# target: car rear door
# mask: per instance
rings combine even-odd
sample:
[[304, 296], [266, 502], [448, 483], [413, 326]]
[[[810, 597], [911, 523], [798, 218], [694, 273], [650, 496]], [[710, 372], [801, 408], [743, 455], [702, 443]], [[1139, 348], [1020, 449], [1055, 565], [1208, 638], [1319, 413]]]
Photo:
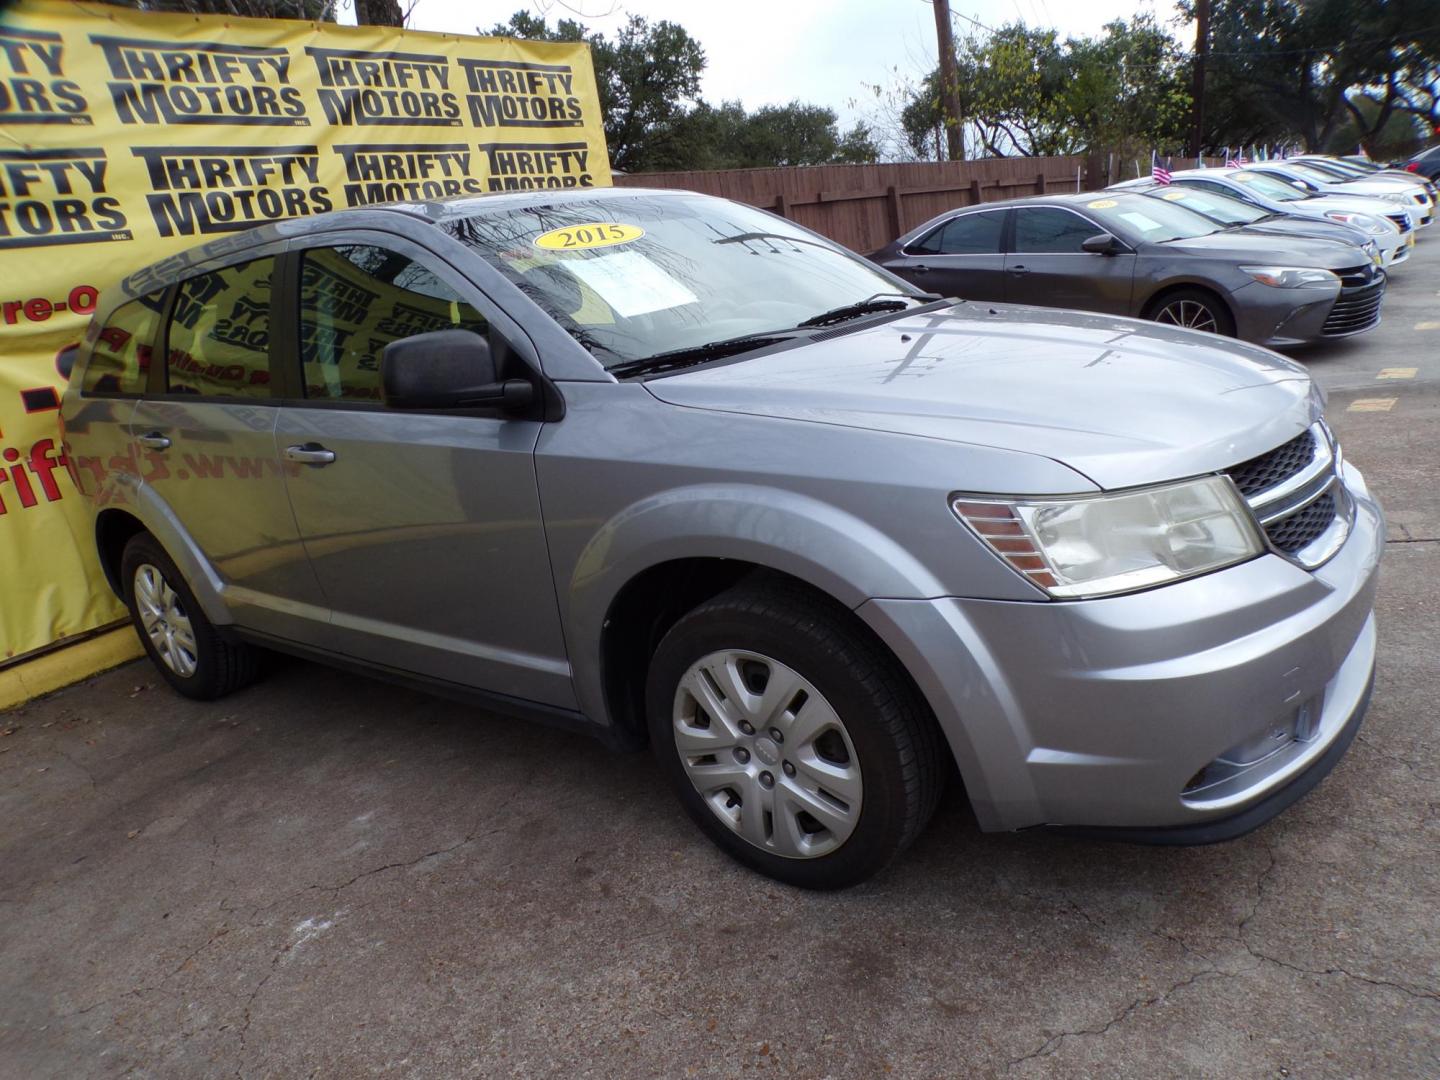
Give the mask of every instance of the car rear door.
[[539, 369], [527, 337], [454, 268], [415, 242], [389, 233], [351, 230], [298, 242], [286, 277], [293, 294], [286, 396], [276, 434], [281, 455], [293, 466], [285, 476], [296, 521], [332, 614], [324, 647], [377, 665], [573, 710], [575, 704], [544, 536], [533, 456], [542, 421], [474, 410], [444, 413], [390, 410], [381, 399], [381, 355], [387, 343], [433, 330], [461, 328], [489, 337], [493, 350]]
[[[151, 360], [146, 392], [130, 418], [141, 482], [137, 497], [145, 504], [152, 527], [176, 532], [161, 536], [162, 544], [188, 544], [220, 578], [225, 601], [241, 626], [278, 636], [303, 639], [311, 626], [325, 621], [323, 602], [293, 519], [273, 436], [279, 406], [271, 391], [272, 288], [280, 244], [229, 261], [212, 263], [183, 279], [172, 291], [156, 362]], [[170, 552], [183, 563], [187, 552]]]
[[1071, 210], [1058, 207], [1015, 207], [1010, 252], [1005, 257], [1005, 301], [1129, 315], [1136, 256], [1130, 251], [1112, 255], [1094, 254], [1082, 250], [1083, 241], [1107, 231], [1104, 227]]
[[998, 301], [1003, 299], [1004, 286], [1003, 277], [1004, 260], [1002, 242], [1008, 209], [971, 211], [952, 218], [904, 249], [899, 260], [887, 260], [885, 266], [925, 290], [942, 295], [981, 301]]

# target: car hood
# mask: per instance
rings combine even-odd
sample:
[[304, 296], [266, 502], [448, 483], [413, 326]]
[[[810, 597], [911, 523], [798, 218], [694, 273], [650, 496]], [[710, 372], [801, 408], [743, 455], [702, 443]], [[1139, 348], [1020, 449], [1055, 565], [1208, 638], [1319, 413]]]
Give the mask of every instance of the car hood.
[[1232, 466], [1273, 448], [1298, 434], [1320, 414], [1320, 398], [1303, 368], [1279, 355], [1229, 339], [1118, 317], [1024, 306], [960, 302], [947, 309], [912, 315], [787, 350], [649, 380], [645, 387], [660, 400], [679, 406], [854, 427], [1039, 455], [1059, 461], [1108, 490], [1190, 476]]
[[1223, 230], [1203, 236], [1176, 240], [1152, 246], [1152, 250], [1168, 253], [1182, 252], [1212, 258], [1234, 257], [1239, 262], [1270, 264], [1294, 264], [1327, 269], [1338, 269], [1354, 265], [1358, 259], [1355, 247], [1347, 242], [1320, 238], [1293, 237], [1278, 246], [1273, 235]]

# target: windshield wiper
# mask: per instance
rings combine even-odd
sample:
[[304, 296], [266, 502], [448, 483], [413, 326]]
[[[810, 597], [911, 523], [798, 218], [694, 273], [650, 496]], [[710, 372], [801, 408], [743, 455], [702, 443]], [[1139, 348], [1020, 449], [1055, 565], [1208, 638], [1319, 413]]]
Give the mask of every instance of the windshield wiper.
[[[936, 301], [944, 298], [936, 294], [926, 293], [920, 294], [900, 293], [877, 293], [862, 301], [835, 308], [804, 320], [797, 325], [797, 329], [822, 326], [832, 323], [845, 321], [868, 314], [906, 309], [908, 300]], [[879, 299], [882, 297], [890, 297], [893, 299]]]
[[746, 335], [668, 351], [608, 367], [609, 372], [618, 377], [660, 373], [754, 350], [791, 339], [795, 336], [792, 332], [781, 331]]

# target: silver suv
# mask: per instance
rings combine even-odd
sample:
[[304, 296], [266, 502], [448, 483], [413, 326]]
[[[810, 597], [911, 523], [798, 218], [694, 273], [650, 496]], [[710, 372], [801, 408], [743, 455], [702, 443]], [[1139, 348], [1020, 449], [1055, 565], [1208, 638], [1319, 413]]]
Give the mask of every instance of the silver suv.
[[520, 194], [345, 211], [232, 234], [132, 275], [97, 315], [77, 358], [63, 409], [69, 465], [94, 506], [98, 557], [161, 674], [180, 693], [207, 700], [237, 689], [257, 673], [257, 647], [290, 651], [631, 745], [648, 742], [688, 812], [717, 845], [756, 870], [804, 887], [842, 887], [877, 872], [922, 831], [953, 768], [987, 831], [1049, 826], [1154, 843], [1202, 843], [1239, 835], [1311, 789], [1349, 746], [1368, 702], [1376, 642], [1372, 606], [1383, 539], [1382, 513], [1323, 422], [1321, 397], [1300, 367], [1260, 347], [1117, 317], [928, 296], [789, 220], [690, 193], [617, 190]]

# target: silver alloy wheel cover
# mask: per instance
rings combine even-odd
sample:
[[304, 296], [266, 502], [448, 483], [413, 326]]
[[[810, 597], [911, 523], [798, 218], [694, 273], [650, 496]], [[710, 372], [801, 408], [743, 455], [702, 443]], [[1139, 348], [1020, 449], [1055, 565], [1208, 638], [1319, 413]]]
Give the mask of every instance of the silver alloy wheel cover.
[[1213, 333], [1218, 332], [1218, 323], [1213, 313], [1203, 304], [1196, 300], [1173, 300], [1157, 312], [1154, 321]]
[[[703, 657], [689, 668], [677, 686], [672, 713], [675, 745], [689, 780], [720, 821], [757, 848], [786, 858], [814, 858], [832, 853], [848, 840], [861, 816], [863, 785], [858, 757], [842, 719], [814, 685], [785, 664], [760, 654], [739, 650], [723, 650]], [[750, 690], [742, 666], [759, 665], [769, 672], [760, 692]], [[754, 729], [748, 735], [741, 723]]]
[[161, 661], [179, 677], [187, 678], [193, 675], [198, 667], [197, 648], [192, 624], [177, 595], [158, 568], [147, 562], [136, 569], [133, 581], [133, 592], [137, 613], [144, 630]]

